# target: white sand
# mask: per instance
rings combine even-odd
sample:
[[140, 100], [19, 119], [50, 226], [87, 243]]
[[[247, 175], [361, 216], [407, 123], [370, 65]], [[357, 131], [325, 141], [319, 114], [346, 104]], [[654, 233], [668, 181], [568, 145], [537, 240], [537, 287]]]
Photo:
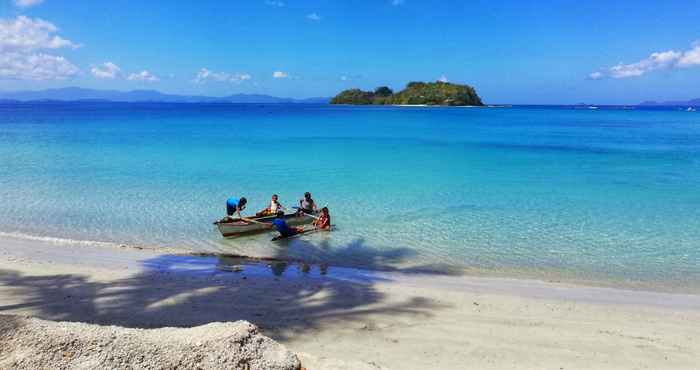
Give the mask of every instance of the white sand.
[[212, 322], [247, 320], [259, 326], [263, 334], [279, 341], [297, 354], [306, 368], [485, 369], [697, 369], [700, 365], [700, 296], [583, 287], [533, 281], [453, 276], [406, 275], [399, 273], [371, 274], [372, 279], [334, 274], [332, 266], [329, 276], [302, 273], [297, 266], [288, 267], [282, 279], [247, 267], [240, 273], [214, 271], [210, 259], [196, 258], [177, 264], [153, 251], [61, 245], [4, 238], [0, 242], [0, 314], [27, 314], [51, 320], [76, 321], [132, 327], [197, 326]]

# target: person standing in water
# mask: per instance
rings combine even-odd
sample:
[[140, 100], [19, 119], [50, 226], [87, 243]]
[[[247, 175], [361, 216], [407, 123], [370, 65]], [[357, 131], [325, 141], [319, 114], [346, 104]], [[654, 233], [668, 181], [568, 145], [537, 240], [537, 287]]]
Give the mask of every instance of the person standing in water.
[[313, 223], [316, 228], [320, 230], [325, 230], [330, 231], [331, 229], [331, 220], [328, 208], [324, 206], [321, 210], [320, 215]]
[[293, 227], [295, 226], [289, 226], [286, 222], [282, 217], [278, 217], [272, 222], [271, 227], [275, 228], [280, 235], [279, 238], [285, 238], [289, 237], [306, 232], [303, 226]]
[[[256, 222], [265, 225], [270, 228], [274, 228], [280, 235], [272, 240], [290, 237], [299, 234], [304, 233], [306, 230], [302, 227], [293, 227], [288, 225], [284, 219], [284, 211], [277, 211], [277, 218], [270, 223], [264, 222]], [[243, 220], [249, 220], [244, 218]]]
[[231, 219], [235, 213], [240, 219], [242, 217], [240, 212], [245, 208], [248, 200], [244, 197], [238, 198], [232, 197], [227, 200], [226, 205], [227, 218]]
[[291, 237], [300, 234], [317, 230], [331, 231], [331, 221], [328, 209], [326, 206], [321, 209], [321, 216], [317, 218], [313, 224], [314, 228], [307, 229], [302, 226], [294, 227], [288, 225], [284, 219], [284, 214], [281, 210], [277, 213], [277, 217], [272, 223], [262, 223], [268, 225], [268, 227], [276, 229], [279, 234], [280, 235], [272, 240], [276, 240]]

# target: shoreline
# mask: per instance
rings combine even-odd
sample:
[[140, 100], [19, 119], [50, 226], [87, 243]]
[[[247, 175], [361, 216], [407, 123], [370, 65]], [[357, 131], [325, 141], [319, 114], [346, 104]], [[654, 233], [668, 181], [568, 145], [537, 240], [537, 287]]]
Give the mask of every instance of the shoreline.
[[603, 288], [531, 280], [392, 271], [384, 272], [329, 266], [324, 274], [320, 265], [304, 266], [301, 262], [233, 260], [215, 256], [172, 255], [155, 250], [112, 247], [88, 248], [22, 240], [13, 242], [0, 238], [0, 314], [30, 315], [56, 321], [74, 321], [131, 328], [192, 327], [215, 322], [246, 320], [258, 326], [262, 332], [297, 353], [307, 368], [325, 368], [309, 364], [353, 364], [344, 368], [462, 368], [466, 362], [477, 368], [632, 368], [639, 367], [692, 369], [700, 360], [700, 343], [691, 339], [700, 337], [700, 329], [694, 323], [700, 321], [700, 296]]
[[[461, 266], [442, 264], [417, 265], [410, 263], [376, 265], [370, 268], [355, 264], [340, 264], [336, 262], [332, 265], [334, 269], [343, 268], [345, 277], [353, 274], [360, 275], [390, 273], [399, 273], [415, 275], [419, 274], [453, 276], [458, 278], [477, 279], [500, 279], [508, 281], [521, 281], [550, 284], [561, 284], [573, 287], [586, 288], [601, 288], [625, 291], [690, 295], [700, 295], [700, 286], [694, 279], [691, 283], [681, 284], [676, 280], [668, 279], [660, 280], [632, 279], [619, 276], [604, 275], [583, 277], [574, 271], [559, 269], [528, 269], [523, 267], [513, 268], [491, 269], [483, 267]], [[241, 258], [253, 262], [276, 262], [318, 264], [318, 261], [308, 261], [298, 257], [281, 258], [262, 255], [237, 254], [225, 251], [199, 251], [194, 249], [147, 245], [134, 245], [105, 241], [79, 240], [57, 237], [46, 237], [10, 232], [0, 232], [0, 244], [28, 243], [39, 245], [50, 245], [58, 248], [69, 247], [91, 248], [98, 253], [101, 249], [106, 253], [125, 251], [149, 251], [161, 255], [169, 255], [203, 257]]]

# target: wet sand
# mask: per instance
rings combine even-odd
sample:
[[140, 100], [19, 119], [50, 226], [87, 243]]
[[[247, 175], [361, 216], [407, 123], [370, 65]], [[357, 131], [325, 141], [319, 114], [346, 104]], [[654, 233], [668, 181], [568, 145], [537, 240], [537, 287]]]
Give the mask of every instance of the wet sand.
[[247, 261], [242, 259], [162, 254], [158, 251], [126, 248], [59, 245], [46, 242], [6, 238], [0, 239], [0, 314], [24, 314], [50, 320], [82, 322], [135, 328], [192, 327], [215, 322], [249, 321], [261, 328], [262, 333], [275, 339], [297, 354], [306, 368], [365, 368], [414, 369], [437, 368], [523, 369], [542, 368], [565, 369], [695, 369], [700, 360], [700, 296], [591, 287], [526, 280], [472, 277], [422, 272], [378, 272], [274, 261]]

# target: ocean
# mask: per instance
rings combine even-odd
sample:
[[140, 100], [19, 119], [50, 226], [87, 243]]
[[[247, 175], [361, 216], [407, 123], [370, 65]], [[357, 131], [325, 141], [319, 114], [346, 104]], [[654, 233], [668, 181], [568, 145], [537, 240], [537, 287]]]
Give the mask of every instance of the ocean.
[[[98, 247], [103, 243], [198, 252], [289, 258], [352, 267], [410, 272], [462, 270], [477, 274], [583, 281], [615, 285], [641, 285], [677, 290], [700, 291], [700, 114], [675, 108], [637, 108], [517, 107], [497, 108], [361, 107], [291, 104], [180, 104], [88, 102], [74, 103], [0, 103], [0, 236], [47, 240]], [[268, 234], [231, 239], [223, 239], [212, 223], [224, 215], [226, 198], [244, 196], [249, 200], [248, 215], [266, 206], [274, 192], [285, 206], [296, 205], [304, 192], [310, 190], [319, 205], [328, 205], [336, 228], [332, 233], [317, 233], [277, 243]]]

